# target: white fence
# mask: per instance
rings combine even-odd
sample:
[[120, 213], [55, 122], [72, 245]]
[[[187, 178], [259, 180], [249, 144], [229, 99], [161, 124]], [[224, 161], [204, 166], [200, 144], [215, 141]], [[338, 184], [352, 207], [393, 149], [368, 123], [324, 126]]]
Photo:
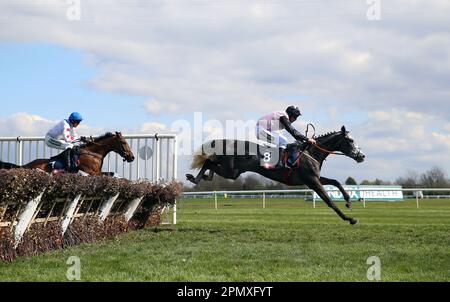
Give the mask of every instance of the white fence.
[[[218, 209], [218, 197], [226, 195], [229, 199], [230, 197], [237, 198], [253, 198], [262, 200], [262, 208], [266, 207], [266, 198], [280, 198], [284, 197], [289, 198], [298, 197], [300, 198], [311, 199], [313, 207], [316, 208], [316, 201], [321, 199], [316, 197], [315, 192], [309, 189], [294, 189], [292, 190], [257, 190], [235, 191], [219, 191], [197, 192], [184, 192], [181, 196], [188, 198], [207, 198], [211, 199], [214, 198], [214, 205], [215, 209]], [[353, 191], [362, 191], [362, 197], [360, 201], [362, 202], [364, 207], [366, 207], [368, 202], [364, 196], [369, 195], [363, 193], [368, 193], [372, 191], [386, 191], [390, 192], [394, 190], [404, 193], [411, 193], [408, 197], [415, 198], [417, 208], [420, 208], [420, 199], [425, 198], [448, 198], [450, 195], [450, 188], [416, 188], [408, 189], [400, 188], [396, 189], [388, 188], [366, 188], [359, 190], [360, 189], [348, 190], [349, 194]], [[422, 193], [425, 192], [448, 192], [448, 195], [427, 195]], [[334, 192], [340, 192], [337, 188], [335, 189], [327, 190], [329, 195]]]
[[[174, 134], [123, 134], [124, 137], [135, 155], [135, 160], [131, 163], [124, 162], [118, 153], [112, 152], [105, 158], [102, 170], [104, 172], [114, 172], [120, 177], [133, 180], [145, 179], [155, 183], [169, 181], [177, 179], [177, 136]], [[0, 160], [6, 162], [22, 165], [39, 158], [49, 158], [57, 154], [62, 151], [47, 147], [44, 137], [0, 137]], [[172, 223], [176, 225], [176, 203], [172, 208], [163, 208], [163, 213], [166, 219], [171, 212], [172, 219]]]
[[[121, 158], [117, 153], [111, 152], [105, 159], [103, 167], [103, 172], [115, 172], [121, 177], [131, 180], [146, 179], [155, 182], [176, 179], [177, 173], [177, 137], [173, 134], [132, 134], [124, 136], [136, 157], [135, 161], [131, 163], [123, 162]], [[52, 149], [45, 145], [44, 137], [19, 137], [0, 137], [0, 160], [6, 162], [22, 165], [39, 158], [48, 158], [58, 154], [61, 150]]]

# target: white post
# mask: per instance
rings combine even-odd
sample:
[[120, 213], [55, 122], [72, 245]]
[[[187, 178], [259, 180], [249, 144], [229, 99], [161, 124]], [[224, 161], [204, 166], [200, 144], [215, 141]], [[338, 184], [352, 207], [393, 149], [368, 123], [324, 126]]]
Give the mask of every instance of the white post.
[[[178, 146], [177, 140], [177, 136], [174, 137], [174, 141], [173, 160], [174, 160], [173, 167], [173, 178], [174, 180], [177, 179], [177, 171], [178, 169], [177, 164]], [[177, 202], [175, 199], [175, 202], [173, 206], [173, 224], [176, 225], [177, 221]]]
[[61, 223], [62, 235], [64, 235], [67, 230], [70, 223], [74, 214], [79, 201], [80, 200], [82, 195], [80, 194], [74, 198], [67, 208], [65, 212], [64, 217]]
[[17, 156], [16, 161], [19, 166], [23, 165], [22, 164], [23, 148], [23, 141], [20, 140], [20, 136], [18, 137], [17, 138], [18, 146], [17, 150], [18, 148], [17, 154], [18, 152]]
[[417, 191], [416, 193], [416, 205], [418, 209], [419, 207], [419, 196]]
[[156, 142], [156, 151], [155, 149], [156, 155], [156, 183], [158, 184], [160, 180], [160, 139], [157, 139]]
[[173, 224], [176, 225], [177, 221], [177, 215], [176, 217], [177, 208], [177, 204], [175, 199], [175, 202], [173, 206]]
[[174, 163], [173, 164], [173, 179], [177, 179], [177, 169], [178, 171], [177, 163], [178, 145], [177, 141], [177, 137], [175, 135], [174, 142], [173, 159]]
[[214, 193], [215, 197], [215, 208], [217, 211], [218, 208], [217, 199], [217, 195], [218, 194]]
[[312, 191], [313, 197], [313, 207], [315, 210], [316, 206], [316, 202], [315, 193], [316, 192]]
[[14, 248], [16, 248], [20, 242], [24, 234], [28, 228], [38, 206], [44, 192], [41, 193], [41, 194], [34, 199], [29, 201], [24, 209], [18, 218], [18, 222], [14, 230], [14, 237], [15, 243]]
[[365, 196], [364, 194], [363, 201], [363, 207], [366, 208], [366, 201]]
[[99, 217], [101, 222], [104, 221], [110, 212], [114, 203], [117, 199], [119, 195], [119, 193], [114, 196], [110, 197], [107, 201], [103, 203], [100, 209], [100, 212]]
[[138, 197], [140, 198], [133, 199], [129, 204], [124, 214], [126, 222], [128, 222], [133, 216], [139, 206], [140, 205], [143, 198], [144, 197]]
[[263, 192], [263, 209], [265, 209], [266, 205], [265, 192]]

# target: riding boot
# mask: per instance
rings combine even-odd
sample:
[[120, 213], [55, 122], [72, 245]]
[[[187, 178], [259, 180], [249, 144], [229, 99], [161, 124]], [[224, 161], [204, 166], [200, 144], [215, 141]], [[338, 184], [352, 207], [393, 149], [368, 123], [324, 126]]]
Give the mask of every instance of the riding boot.
[[276, 166], [276, 168], [286, 168], [286, 164], [284, 158], [286, 154], [287, 151], [288, 153], [288, 149], [280, 148], [279, 151], [279, 155], [278, 160]]
[[289, 147], [286, 149], [287, 155], [287, 159], [285, 162], [285, 167], [289, 169], [291, 169], [293, 165], [297, 158], [297, 156], [296, 158], [297, 152], [300, 148], [299, 144], [295, 143], [292, 144], [287, 146]]
[[72, 164], [71, 160], [72, 150], [73, 149], [70, 148], [66, 149], [65, 156], [66, 171], [70, 173], [72, 170]]

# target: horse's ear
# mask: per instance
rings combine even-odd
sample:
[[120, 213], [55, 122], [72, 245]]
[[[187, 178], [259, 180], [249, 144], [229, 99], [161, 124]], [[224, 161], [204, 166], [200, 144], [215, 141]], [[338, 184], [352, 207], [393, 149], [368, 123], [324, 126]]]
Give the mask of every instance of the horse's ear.
[[345, 126], [342, 126], [341, 131], [343, 135], [345, 135], [347, 131], [346, 130]]
[[121, 137], [121, 132], [117, 132], [117, 130], [115, 133], [117, 137]]

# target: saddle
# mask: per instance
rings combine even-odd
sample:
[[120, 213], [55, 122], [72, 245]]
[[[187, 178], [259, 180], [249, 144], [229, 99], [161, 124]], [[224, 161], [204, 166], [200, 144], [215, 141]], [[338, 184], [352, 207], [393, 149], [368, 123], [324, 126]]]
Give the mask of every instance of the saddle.
[[295, 142], [296, 143], [289, 144], [286, 149], [280, 148], [275, 149], [275, 148], [266, 147], [262, 146], [259, 151], [259, 155], [262, 160], [262, 163], [266, 169], [291, 169], [295, 167], [299, 163], [299, 159], [301, 154], [307, 147], [307, 143], [303, 143]]
[[[61, 170], [72, 172], [77, 172], [79, 163], [80, 149], [77, 147], [75, 147], [71, 149], [67, 149], [59, 154], [50, 158], [50, 162], [53, 171], [61, 172]], [[70, 167], [67, 166], [67, 160], [66, 162], [67, 154], [69, 151], [70, 153]]]

